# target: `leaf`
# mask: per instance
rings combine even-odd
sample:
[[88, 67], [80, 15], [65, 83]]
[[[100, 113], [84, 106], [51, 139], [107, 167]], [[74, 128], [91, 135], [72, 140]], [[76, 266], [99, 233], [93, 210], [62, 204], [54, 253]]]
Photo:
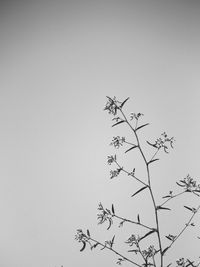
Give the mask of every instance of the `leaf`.
[[161, 209], [166, 210], [172, 210], [170, 208], [159, 206], [158, 205], [156, 209], [159, 210]]
[[128, 98], [124, 100], [120, 106], [121, 109], [124, 105], [129, 99], [129, 96]]
[[126, 153], [133, 149], [139, 147], [135, 145], [133, 146], [124, 152]]
[[138, 254], [136, 253], [140, 251], [136, 249], [132, 249], [134, 250], [128, 250], [128, 252], [135, 252], [135, 254]]
[[166, 266], [167, 267], [171, 266], [171, 264], [173, 263], [171, 263]]
[[134, 193], [131, 197], [132, 197], [139, 193], [148, 187], [149, 186], [146, 186], [139, 189], [139, 190]]
[[[166, 247], [162, 252], [162, 254], [163, 256], [170, 247]], [[167, 265], [170, 266], [172, 264]], [[167, 236], [166, 235], [166, 237], [167, 237]], [[169, 238], [168, 237], [168, 239], [169, 239]], [[171, 239], [170, 238], [170, 240], [171, 240]]]
[[112, 125], [112, 127], [113, 127], [120, 124], [126, 122], [123, 120], [120, 121]]
[[138, 127], [137, 127], [135, 131], [136, 131], [148, 125], [149, 125], [149, 123], [145, 123], [147, 124], [142, 125]]
[[90, 233], [88, 229], [87, 230], [87, 234], [90, 238]]
[[176, 183], [177, 185], [183, 187], [185, 187], [185, 185], [179, 184], [177, 181]]
[[162, 198], [171, 198], [173, 196], [169, 195], [165, 195], [167, 196], [163, 196]]
[[86, 242], [84, 241], [83, 241], [82, 240], [83, 246], [80, 250], [81, 253], [85, 248], [86, 246]]
[[193, 212], [193, 209], [187, 206], [184, 206], [185, 208]]
[[96, 243], [90, 247], [91, 249], [91, 250], [95, 248], [100, 244], [98, 242]]
[[148, 141], [146, 141], [149, 145], [155, 147], [153, 148], [157, 148], [158, 147], [154, 144], [153, 144]]
[[194, 192], [200, 192], [200, 190], [195, 189], [195, 190], [192, 191]]
[[111, 209], [113, 214], [115, 214], [114, 205], [112, 203], [112, 208]]
[[173, 241], [173, 239], [169, 236], [164, 236], [171, 241]]
[[112, 248], [114, 243], [115, 235], [114, 235], [111, 241], [111, 248]]
[[150, 231], [144, 235], [144, 236], [139, 239], [139, 241], [140, 241], [145, 238], [151, 234], [155, 232], [155, 230], [152, 230]]
[[137, 218], [139, 225], [140, 223], [140, 218], [138, 213]]
[[154, 162], [160, 160], [158, 159], [155, 159], [151, 160], [147, 163], [150, 164]]
[[167, 235], [169, 236], [165, 236], [166, 238], [173, 242], [176, 240], [177, 236], [175, 236], [171, 234]]
[[112, 219], [109, 219], [109, 225], [107, 229], [108, 230], [109, 230], [112, 224]]

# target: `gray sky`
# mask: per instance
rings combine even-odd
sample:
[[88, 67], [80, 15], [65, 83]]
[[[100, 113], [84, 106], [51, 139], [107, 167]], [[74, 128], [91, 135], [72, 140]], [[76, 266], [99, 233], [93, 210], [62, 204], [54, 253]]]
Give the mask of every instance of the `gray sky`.
[[[138, 184], [123, 176], [111, 181], [109, 179], [109, 168], [106, 164], [106, 155], [115, 153], [109, 145], [113, 136], [130, 134], [127, 130], [122, 128], [110, 129], [111, 119], [103, 110], [107, 95], [116, 96], [120, 99], [131, 98], [127, 106], [127, 112], [141, 112], [145, 114], [143, 121], [152, 123], [141, 136], [145, 139], [154, 140], [164, 131], [176, 137], [176, 146], [170, 155], [162, 155], [162, 161], [152, 169], [154, 190], [158, 202], [164, 194], [171, 190], [179, 190], [174, 183], [189, 173], [199, 181], [200, 168], [199, 161], [200, 136], [199, 117], [200, 112], [199, 99], [200, 78], [199, 74], [200, 60], [199, 50], [200, 2], [195, 0], [185, 1], [134, 1], [104, 0], [58, 1], [1, 1], [0, 12], [1, 45], [0, 116], [0, 209], [1, 213], [0, 232], [0, 267], [43, 267], [116, 266], [116, 257], [108, 252], [91, 251], [79, 252], [80, 246], [73, 240], [77, 228], [90, 229], [91, 234], [103, 241], [111, 238], [114, 232], [126, 240], [135, 228], [126, 228], [119, 230], [117, 226], [106, 232], [106, 226], [97, 226], [96, 214], [99, 201], [109, 208], [113, 202], [120, 214], [135, 218], [138, 212], [147, 219], [151, 214], [144, 197], [134, 200], [129, 196], [139, 188]], [[191, 229], [180, 239], [166, 258], [166, 262], [181, 256], [198, 256], [200, 242], [196, 237], [200, 233], [199, 226], [195, 229]], [[172, 216], [163, 212], [163, 234], [176, 233], [185, 222], [189, 215], [182, 206], [191, 203], [198, 204], [191, 196], [176, 202]], [[131, 157], [126, 156], [127, 162], [132, 163]], [[125, 156], [121, 153], [121, 159], [125, 161]]]

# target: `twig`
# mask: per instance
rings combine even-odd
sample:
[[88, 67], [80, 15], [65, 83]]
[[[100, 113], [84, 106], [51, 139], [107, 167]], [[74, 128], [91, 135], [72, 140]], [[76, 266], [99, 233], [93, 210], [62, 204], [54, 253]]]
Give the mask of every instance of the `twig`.
[[111, 247], [107, 246], [96, 240], [90, 237], [88, 237], [88, 240], [90, 240], [96, 243], [98, 243], [98, 245], [102, 246], [102, 247], [111, 251], [125, 260], [139, 267], [143, 267], [142, 266], [135, 262], [124, 256], [120, 253], [115, 250]]
[[200, 208], [200, 204], [194, 213], [193, 211], [193, 213], [189, 220], [185, 225], [184, 227], [180, 232], [174, 239], [168, 247], [167, 251], [168, 250], [170, 249], [168, 248], [172, 248], [171, 247], [179, 237], [183, 234], [186, 229], [190, 224], [190, 223], [194, 217], [197, 213]]
[[[124, 169], [115, 159], [114, 163], [115, 162], [117, 166], [121, 169], [121, 171], [125, 172], [126, 174], [130, 176], [130, 174], [131, 173], [125, 170]], [[148, 184], [147, 184], [140, 179], [135, 176], [136, 175], [131, 175], [131, 176], [139, 182], [148, 187]]]
[[186, 193], [186, 191], [182, 191], [184, 192], [181, 192], [175, 195], [170, 196], [169, 198], [160, 205], [159, 206], [161, 207], [172, 199], [177, 197], [185, 193]]
[[135, 224], [143, 227], [150, 230], [155, 230], [155, 229], [146, 225], [139, 222], [134, 221], [121, 217], [117, 215], [112, 215], [112, 216], [117, 218], [125, 222], [127, 222]]

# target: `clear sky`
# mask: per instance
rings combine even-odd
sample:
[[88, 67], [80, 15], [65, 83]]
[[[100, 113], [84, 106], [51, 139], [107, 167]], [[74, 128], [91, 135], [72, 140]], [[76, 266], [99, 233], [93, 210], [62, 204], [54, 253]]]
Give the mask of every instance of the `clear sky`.
[[[114, 232], [126, 239], [135, 231], [133, 227], [119, 230], [117, 226], [109, 231], [103, 226], [97, 226], [96, 214], [99, 201], [109, 208], [113, 202], [120, 214], [135, 218], [138, 212], [147, 219], [151, 214], [151, 209], [147, 208], [144, 195], [134, 201], [130, 195], [139, 188], [138, 184], [123, 176], [111, 181], [109, 177], [109, 168], [106, 164], [107, 154], [114, 153], [109, 144], [113, 136], [130, 134], [126, 128], [110, 129], [111, 119], [103, 110], [106, 100], [106, 95], [115, 96], [122, 100], [128, 97], [127, 112], [141, 112], [145, 114], [143, 121], [150, 122], [149, 128], [144, 130], [143, 139], [155, 140], [164, 130], [176, 138], [175, 149], [168, 155], [162, 155], [162, 160], [152, 169], [154, 190], [158, 203], [169, 190], [179, 191], [174, 182], [184, 177], [189, 173], [200, 182], [200, 167], [199, 163], [200, 135], [199, 119], [200, 79], [199, 71], [200, 63], [200, 2], [196, 0], [156, 1], [117, 0], [27, 1], [0, 1], [1, 63], [0, 100], [0, 267], [45, 267], [116, 266], [116, 256], [111, 253], [97, 250], [91, 253], [89, 249], [83, 253], [79, 253], [80, 245], [73, 240], [77, 228], [90, 229], [91, 234], [103, 241], [111, 238]], [[199, 256], [200, 241], [196, 237], [200, 232], [199, 224], [200, 216], [195, 219], [198, 226], [189, 230], [166, 257], [166, 262], [181, 256]], [[176, 234], [190, 214], [182, 206], [190, 203], [198, 204], [191, 196], [176, 202], [172, 216], [163, 212], [163, 234]], [[129, 163], [133, 162], [130, 155], [125, 157]], [[122, 153], [121, 159], [126, 160]]]

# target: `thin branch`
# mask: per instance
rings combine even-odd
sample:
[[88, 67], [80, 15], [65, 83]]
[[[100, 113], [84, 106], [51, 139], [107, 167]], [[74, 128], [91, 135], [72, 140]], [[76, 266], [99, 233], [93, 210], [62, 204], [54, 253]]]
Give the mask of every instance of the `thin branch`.
[[[121, 171], [125, 172], [126, 174], [130, 176], [130, 174], [131, 173], [125, 170], [124, 169], [115, 159], [114, 163], [115, 162], [117, 166], [121, 169]], [[139, 182], [148, 187], [148, 184], [147, 184], [140, 179], [135, 176], [136, 175], [131, 175], [131, 176]]]
[[187, 192], [185, 191], [183, 191], [175, 195], [170, 196], [169, 198], [160, 205], [159, 206], [161, 207], [168, 202], [173, 199]]
[[134, 144], [130, 142], [124, 141], [124, 143], [134, 146]]
[[149, 162], [153, 160], [157, 154], [159, 152], [160, 148], [157, 148], [156, 152], [154, 154], [149, 161]]
[[141, 250], [139, 243], [138, 242], [138, 246], [137, 246], [140, 254], [142, 257], [145, 263], [146, 263], [146, 260]]
[[183, 234], [186, 229], [190, 224], [192, 220], [197, 213], [200, 208], [200, 204], [194, 213], [193, 211], [193, 213], [192, 216], [190, 218], [183, 228], [179, 233], [174, 239], [168, 247], [168, 249], [171, 248], [171, 247], [179, 237]]
[[102, 247], [111, 251], [125, 260], [139, 267], [142, 267], [142, 265], [140, 265], [137, 263], [124, 256], [120, 253], [113, 249], [113, 248], [103, 244], [100, 242], [90, 237], [87, 239], [90, 240], [96, 243], [98, 243], [98, 245], [102, 246]]
[[133, 221], [129, 219], [124, 218], [117, 215], [112, 215], [112, 216], [121, 220], [125, 222], [127, 222], [141, 226], [149, 230], [156, 230], [152, 227], [150, 227], [146, 225], [139, 222]]

